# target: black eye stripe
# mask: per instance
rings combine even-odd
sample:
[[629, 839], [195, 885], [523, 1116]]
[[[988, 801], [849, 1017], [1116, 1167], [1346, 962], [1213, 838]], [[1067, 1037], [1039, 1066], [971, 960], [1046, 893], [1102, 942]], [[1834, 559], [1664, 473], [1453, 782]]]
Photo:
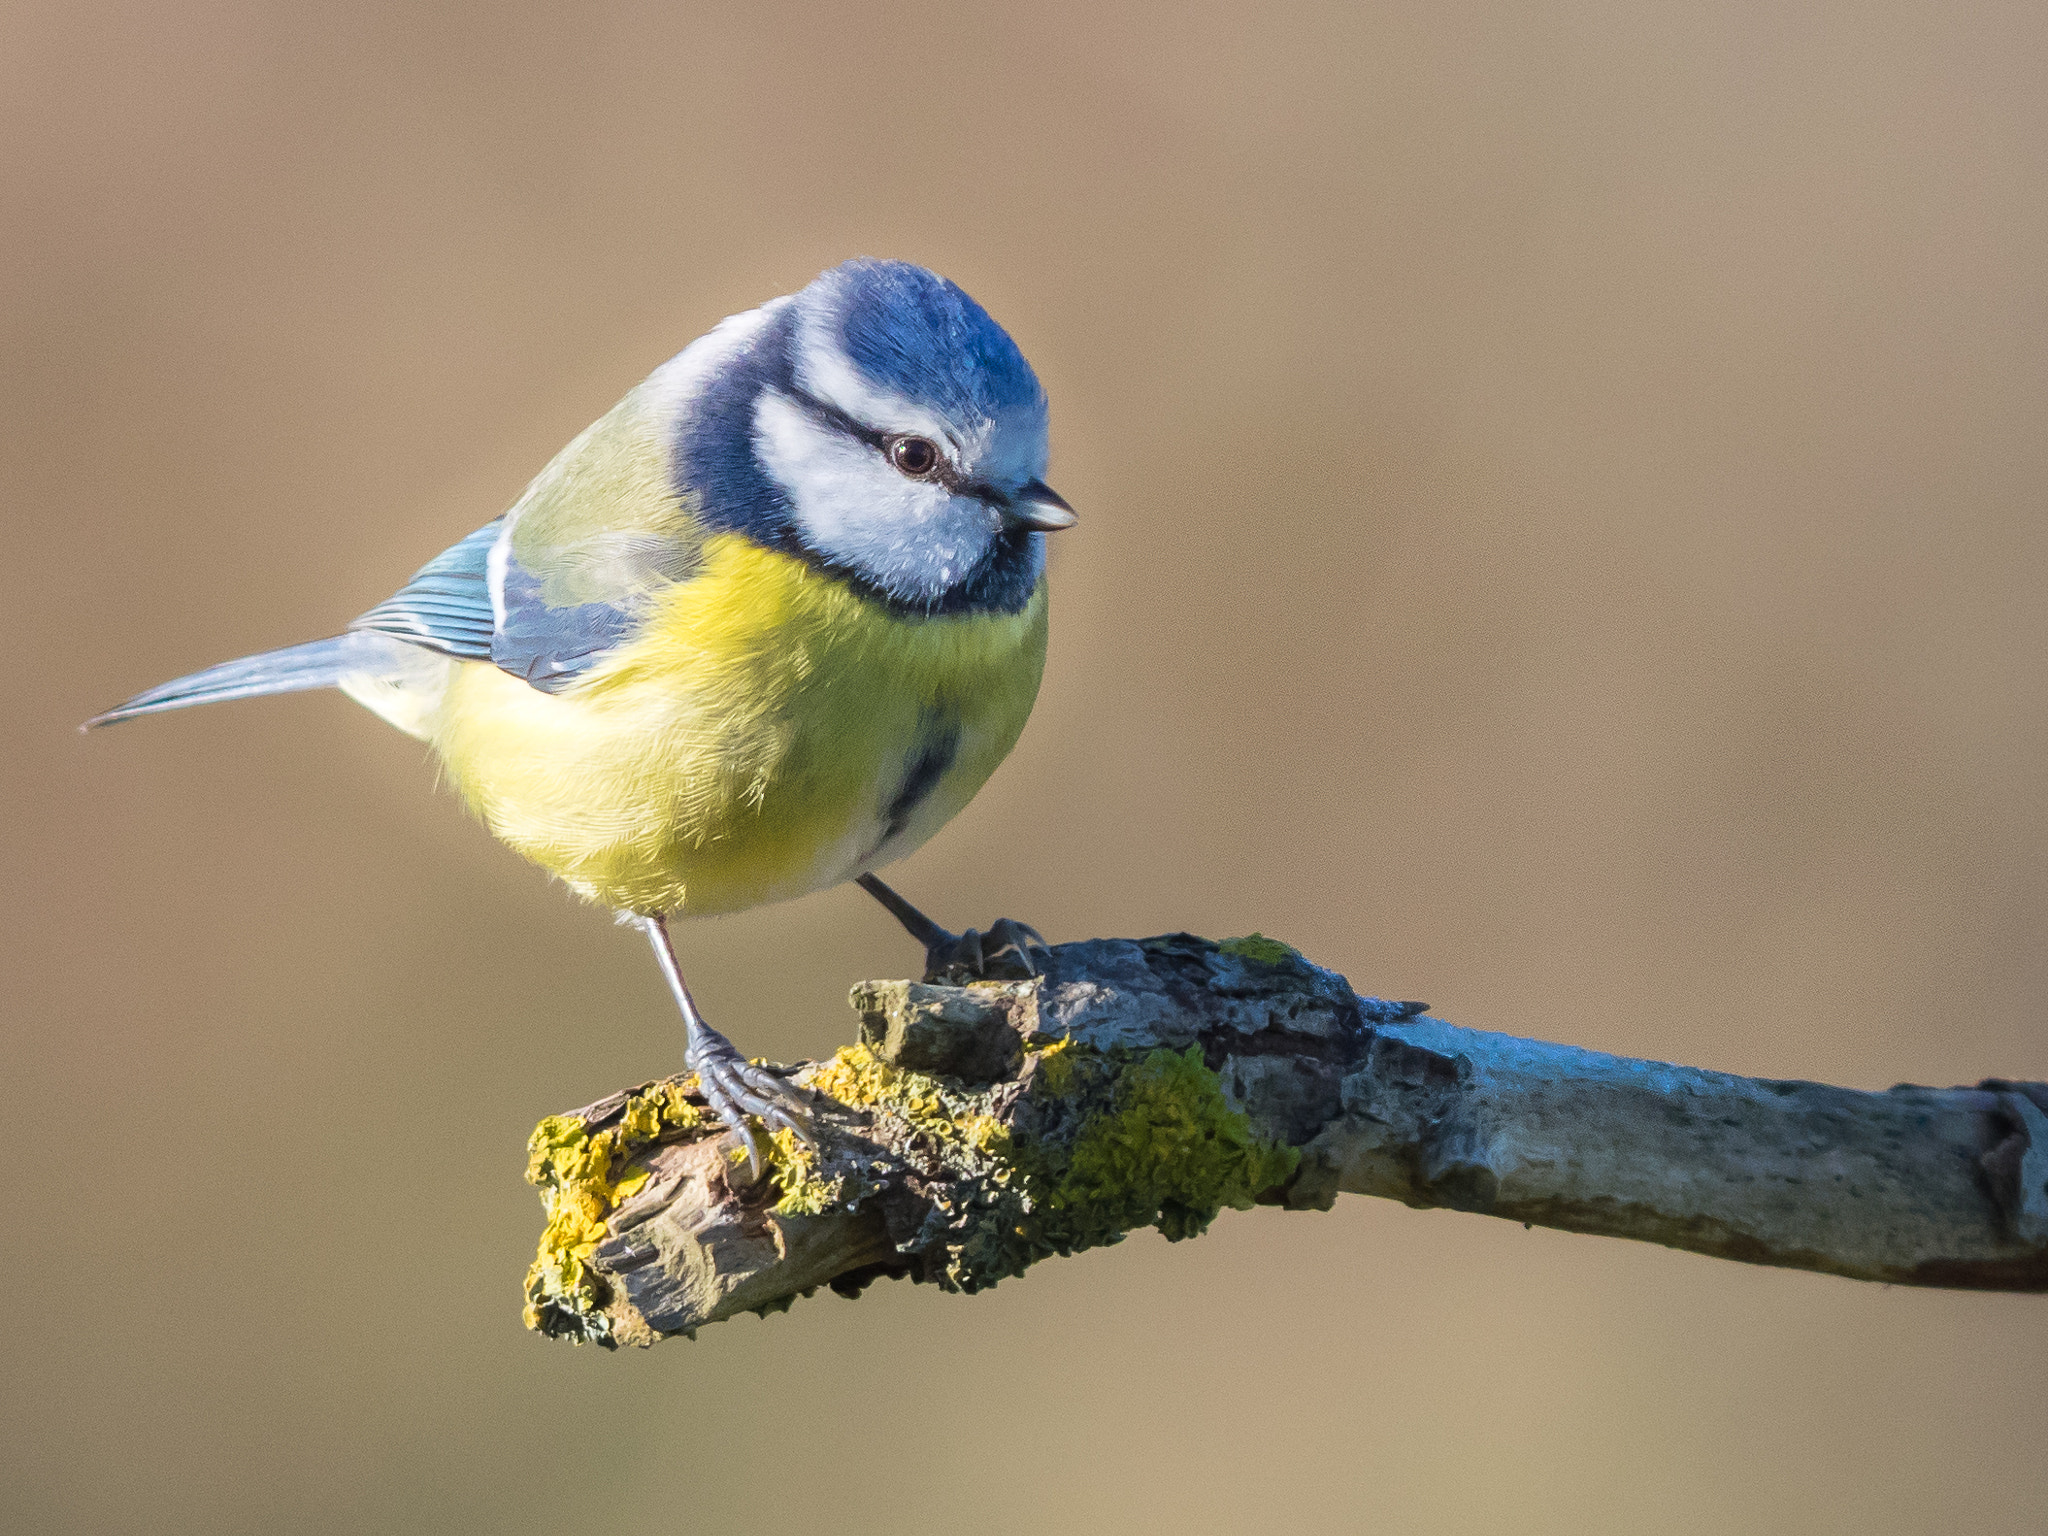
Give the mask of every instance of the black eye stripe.
[[885, 435], [875, 431], [837, 407], [799, 390], [792, 390], [789, 395], [820, 423], [865, 443], [879, 451], [884, 447]]
[[913, 434], [885, 434], [874, 430], [834, 405], [793, 387], [786, 392], [819, 423], [866, 444], [889, 460], [891, 443], [916, 435], [918, 440], [931, 443], [937, 457], [937, 468], [916, 478], [942, 485], [956, 493], [972, 495], [996, 505], [1002, 498], [985, 488], [969, 484], [960, 475], [942, 446], [930, 439]]

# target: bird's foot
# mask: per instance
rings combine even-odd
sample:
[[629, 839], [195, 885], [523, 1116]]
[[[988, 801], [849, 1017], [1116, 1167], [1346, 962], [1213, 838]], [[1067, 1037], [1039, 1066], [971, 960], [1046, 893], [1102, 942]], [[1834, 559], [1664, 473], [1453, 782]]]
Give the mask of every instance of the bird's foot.
[[997, 920], [986, 932], [972, 929], [957, 935], [944, 929], [872, 873], [857, 875], [856, 882], [887, 909], [926, 950], [925, 981], [959, 983], [980, 979], [1027, 979], [1042, 973], [1033, 951], [1050, 953], [1050, 946], [1034, 928], [1007, 918]]
[[924, 979], [928, 982], [955, 982], [980, 979], [1027, 979], [1042, 974], [1036, 952], [1050, 953], [1050, 947], [1034, 927], [1005, 918], [996, 920], [986, 932], [971, 928], [958, 936], [942, 931], [927, 944]]
[[773, 1131], [786, 1130], [809, 1145], [816, 1145], [811, 1109], [803, 1090], [772, 1068], [748, 1061], [724, 1035], [700, 1022], [691, 1031], [685, 1065], [697, 1074], [701, 1092], [724, 1124], [739, 1138], [747, 1154], [750, 1184], [760, 1181], [764, 1166], [759, 1138], [748, 1117], [757, 1117]]

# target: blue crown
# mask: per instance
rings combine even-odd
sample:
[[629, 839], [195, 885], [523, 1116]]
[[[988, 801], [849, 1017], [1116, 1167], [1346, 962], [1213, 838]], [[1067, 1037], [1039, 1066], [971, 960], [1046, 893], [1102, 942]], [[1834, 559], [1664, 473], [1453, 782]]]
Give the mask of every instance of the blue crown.
[[1043, 390], [1015, 342], [972, 297], [951, 281], [909, 262], [856, 258], [822, 274], [799, 298], [799, 303], [836, 319], [839, 338], [848, 358], [874, 383], [962, 422], [1043, 408]]

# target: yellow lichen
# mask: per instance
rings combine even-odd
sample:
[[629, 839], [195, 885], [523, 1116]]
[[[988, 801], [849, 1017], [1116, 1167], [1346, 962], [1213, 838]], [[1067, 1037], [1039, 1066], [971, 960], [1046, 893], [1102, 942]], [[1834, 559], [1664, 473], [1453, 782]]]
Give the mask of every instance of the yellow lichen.
[[981, 1115], [970, 1120], [964, 1128], [966, 1144], [983, 1155], [992, 1158], [1006, 1158], [1012, 1151], [1012, 1137], [1009, 1127], [993, 1116]]
[[782, 1128], [767, 1138], [766, 1151], [769, 1175], [781, 1197], [773, 1209], [780, 1215], [819, 1215], [844, 1201], [847, 1181], [843, 1174], [822, 1173], [816, 1153], [791, 1131]]
[[871, 1107], [880, 1101], [890, 1073], [894, 1070], [864, 1043], [841, 1048], [831, 1060], [820, 1065], [811, 1075], [810, 1083], [812, 1087], [852, 1107]]
[[950, 1092], [938, 1077], [889, 1063], [863, 1042], [841, 1048], [830, 1061], [819, 1067], [811, 1076], [810, 1085], [847, 1105], [887, 1114], [903, 1122], [908, 1129], [947, 1143], [958, 1142], [963, 1134], [956, 1114], [964, 1096]]
[[540, 1121], [529, 1141], [528, 1181], [540, 1187], [547, 1223], [527, 1278], [524, 1317], [527, 1327], [577, 1336], [601, 1336], [593, 1320], [606, 1299], [605, 1286], [590, 1264], [607, 1233], [606, 1221], [619, 1202], [637, 1192], [647, 1182], [646, 1170], [623, 1172], [633, 1153], [657, 1141], [703, 1127], [705, 1113], [687, 1099], [695, 1078], [649, 1084], [629, 1095], [616, 1123], [594, 1133], [579, 1116], [550, 1116]]

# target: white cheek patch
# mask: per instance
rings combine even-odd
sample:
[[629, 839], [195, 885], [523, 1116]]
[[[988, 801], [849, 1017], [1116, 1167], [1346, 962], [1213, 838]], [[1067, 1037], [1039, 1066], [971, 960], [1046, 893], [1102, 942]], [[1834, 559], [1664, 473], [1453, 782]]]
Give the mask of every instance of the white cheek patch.
[[817, 421], [797, 403], [775, 390], [765, 390], [755, 404], [755, 445], [761, 464], [788, 494], [803, 541], [816, 552], [904, 601], [935, 601], [983, 560], [999, 531], [999, 516], [979, 498], [956, 495], [938, 483], [913, 481], [891, 468], [871, 445]]

